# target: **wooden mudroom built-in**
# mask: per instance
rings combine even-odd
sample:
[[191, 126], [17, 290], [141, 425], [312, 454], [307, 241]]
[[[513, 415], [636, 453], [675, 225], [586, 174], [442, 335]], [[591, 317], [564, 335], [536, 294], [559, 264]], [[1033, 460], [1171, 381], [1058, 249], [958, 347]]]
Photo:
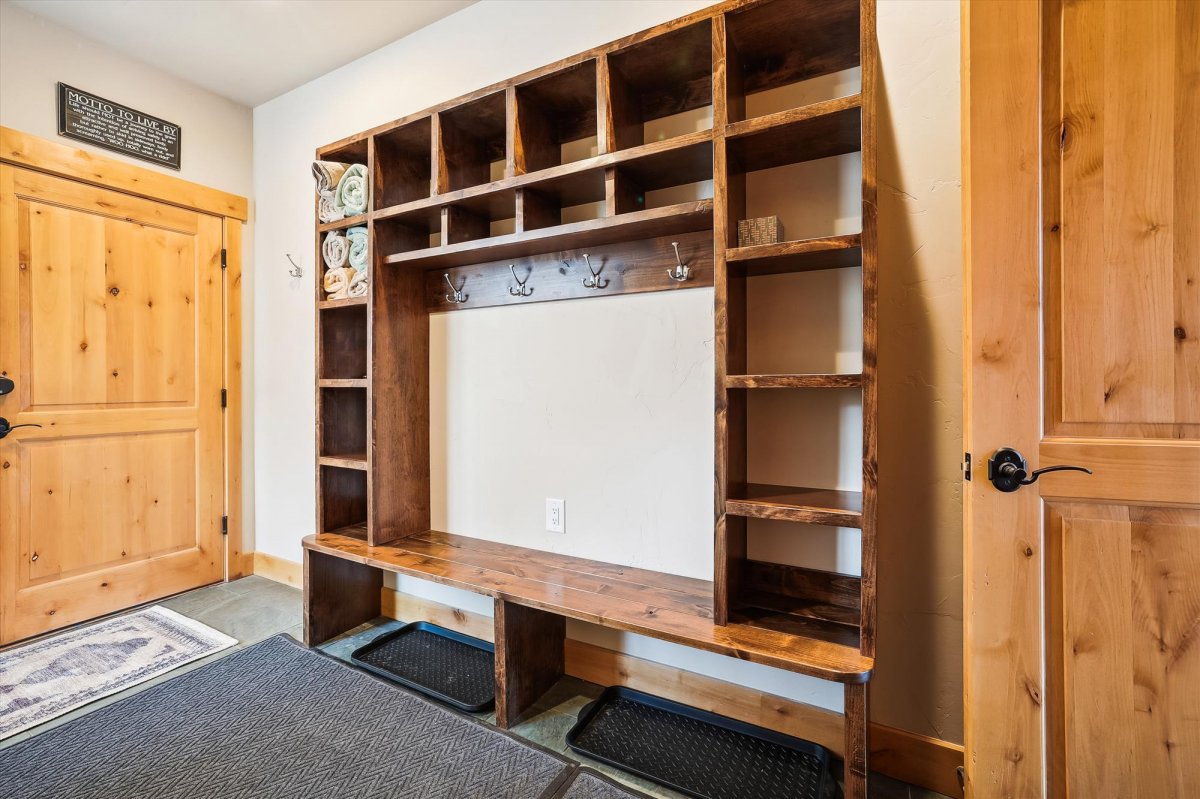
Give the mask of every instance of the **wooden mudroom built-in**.
[[[622, 39], [320, 148], [316, 159], [362, 166], [370, 196], [365, 212], [315, 228], [317, 261], [327, 233], [366, 226], [370, 279], [366, 293], [332, 300], [317, 280], [317, 534], [305, 539], [305, 640], [312, 647], [379, 615], [385, 571], [425, 579], [495, 598], [496, 722], [511, 727], [563, 673], [564, 619], [576, 619], [844, 684], [847, 795], [865, 797], [869, 683], [875, 658], [877, 491], [875, 108], [877, 62], [873, 0], [802, 4], [734, 0]], [[430, 316], [502, 305], [518, 315], [522, 304], [701, 288], [714, 289], [714, 573], [710, 581], [571, 557], [430, 529]], [[750, 335], [754, 283], [778, 274], [850, 269], [861, 273], [861, 368], [824, 373], [792, 372]], [[771, 392], [836, 392], [857, 406], [861, 421], [861, 487], [855, 491], [761, 482], [747, 433]], [[861, 163], [861, 230], [790, 233], [786, 218], [764, 244], [739, 236], [739, 223], [755, 215], [757, 177], [781, 168], [836, 156], [856, 157]], [[817, 524], [861, 530], [859, 569], [850, 575], [751, 558], [747, 523], [772, 519], [800, 539]], [[851, 93], [780, 92], [849, 70], [860, 70], [860, 84]], [[712, 124], [671, 129], [670, 120], [692, 111]], [[815, 443], [807, 459], [834, 458]]]

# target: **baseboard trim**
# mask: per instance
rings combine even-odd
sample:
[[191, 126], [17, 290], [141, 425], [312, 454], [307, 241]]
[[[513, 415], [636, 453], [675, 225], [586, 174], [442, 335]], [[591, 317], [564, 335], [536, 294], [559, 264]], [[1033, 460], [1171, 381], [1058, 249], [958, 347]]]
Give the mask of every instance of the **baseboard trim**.
[[303, 569], [302, 564], [262, 552], [256, 551], [252, 553], [252, 574], [298, 588], [303, 588]]
[[[566, 672], [572, 676], [602, 685], [623, 685], [821, 744], [841, 757], [844, 747], [844, 720], [841, 714], [678, 668], [570, 639], [566, 641]], [[963, 746], [872, 722], [870, 732], [870, 768], [891, 777], [954, 797], [961, 796], [956, 769], [963, 765]], [[494, 641], [493, 619], [465, 610], [384, 588], [381, 599], [382, 615], [393, 618], [428, 621], [488, 641]]]
[[[821, 744], [841, 757], [844, 748], [843, 715], [743, 686], [568, 638], [566, 642], [566, 672], [572, 676], [602, 685], [623, 685]], [[960, 745], [872, 722], [870, 732], [870, 764], [873, 771], [953, 797], [962, 796], [956, 772], [964, 763], [964, 749]], [[384, 587], [381, 596], [381, 615], [391, 618], [428, 621], [490, 642], [495, 638], [492, 618]], [[253, 574], [301, 588], [304, 575], [301, 564], [257, 551], [253, 555]]]

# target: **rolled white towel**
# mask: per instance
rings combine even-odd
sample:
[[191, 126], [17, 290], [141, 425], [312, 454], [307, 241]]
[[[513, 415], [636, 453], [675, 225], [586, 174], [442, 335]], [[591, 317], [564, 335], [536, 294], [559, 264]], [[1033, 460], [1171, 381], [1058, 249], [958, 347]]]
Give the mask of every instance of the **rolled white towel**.
[[344, 218], [345, 214], [344, 208], [338, 205], [334, 191], [320, 192], [319, 199], [318, 217], [322, 223], [334, 222]]
[[348, 297], [357, 297], [366, 296], [368, 289], [368, 276], [366, 271], [361, 271], [355, 270], [353, 276], [350, 281], [347, 291]]
[[356, 226], [348, 229], [345, 234], [349, 245], [348, 262], [349, 266], [361, 272], [366, 272], [368, 265], [368, 230], [366, 226]]
[[349, 164], [339, 162], [321, 161], [314, 161], [312, 165], [312, 171], [316, 184], [316, 191], [321, 194], [335, 191], [337, 186], [345, 172], [350, 168]]
[[336, 194], [337, 204], [344, 207], [346, 216], [353, 216], [367, 212], [368, 198], [367, 176], [365, 166], [356, 164], [347, 169], [338, 184]]
[[333, 300], [348, 298], [350, 283], [356, 272], [349, 268], [338, 268], [325, 271], [323, 285], [329, 299]]
[[348, 241], [341, 231], [329, 231], [323, 241], [321, 249], [326, 269], [331, 270], [345, 267], [348, 261], [349, 251]]

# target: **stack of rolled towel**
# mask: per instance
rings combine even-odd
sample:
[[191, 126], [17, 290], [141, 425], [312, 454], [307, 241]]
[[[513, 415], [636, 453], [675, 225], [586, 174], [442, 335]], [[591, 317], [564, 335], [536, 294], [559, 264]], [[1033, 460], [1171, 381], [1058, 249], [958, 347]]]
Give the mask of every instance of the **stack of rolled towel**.
[[[357, 226], [344, 231], [330, 231], [322, 243], [322, 256], [325, 264], [324, 287], [328, 299], [341, 299], [366, 296], [368, 289], [368, 235], [366, 226]], [[312, 168], [319, 199], [319, 218], [322, 224], [365, 213], [368, 206], [367, 172], [364, 166], [325, 161], [315, 161]]]
[[368, 235], [366, 226], [357, 226], [344, 231], [329, 231], [322, 244], [322, 256], [325, 264], [324, 287], [328, 299], [340, 299], [365, 296], [368, 288]]
[[319, 199], [318, 217], [322, 223], [333, 222], [343, 218], [365, 213], [368, 205], [368, 192], [366, 168], [362, 165], [351, 165], [339, 162], [317, 161], [313, 163], [312, 170]]

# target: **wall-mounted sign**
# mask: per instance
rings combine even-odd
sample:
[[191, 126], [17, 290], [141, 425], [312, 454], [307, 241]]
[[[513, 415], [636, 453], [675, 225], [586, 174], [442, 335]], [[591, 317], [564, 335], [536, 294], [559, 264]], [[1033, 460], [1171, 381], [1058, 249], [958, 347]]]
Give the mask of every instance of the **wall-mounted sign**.
[[58, 82], [58, 131], [60, 135], [126, 154], [131, 156], [175, 169], [180, 169], [181, 131], [179, 126]]

